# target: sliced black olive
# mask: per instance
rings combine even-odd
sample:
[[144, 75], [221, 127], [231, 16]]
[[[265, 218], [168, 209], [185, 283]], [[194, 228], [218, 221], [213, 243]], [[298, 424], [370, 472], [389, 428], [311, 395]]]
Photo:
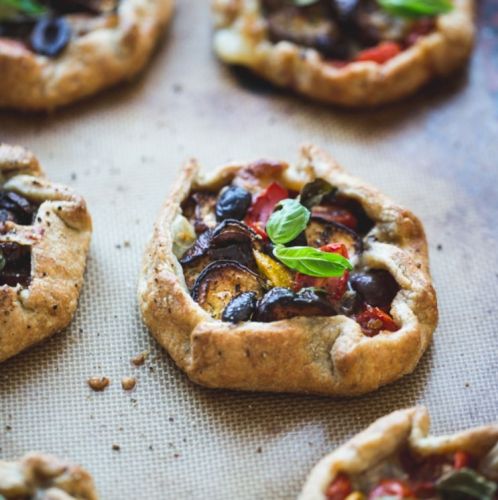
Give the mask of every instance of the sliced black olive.
[[0, 286], [4, 285], [13, 287], [19, 284], [24, 287], [28, 286], [31, 280], [31, 247], [12, 242], [0, 242]]
[[254, 258], [252, 250], [254, 246], [260, 246], [262, 243], [258, 236], [244, 224], [236, 220], [228, 219], [219, 224], [214, 230], [207, 231], [200, 236], [196, 242], [184, 255], [180, 261], [183, 267], [186, 284], [189, 289], [191, 289], [200, 272], [211, 262], [222, 260], [229, 260], [236, 261], [254, 271], [258, 268]]
[[271, 290], [258, 302], [256, 312], [252, 321], [269, 322], [292, 318], [298, 316], [328, 316], [335, 315], [336, 312], [331, 304], [324, 295], [318, 293], [311, 289], [304, 289], [297, 293], [287, 288], [277, 287]]
[[312, 216], [307, 228], [306, 229], [306, 236], [308, 245], [317, 248], [332, 243], [341, 243], [345, 245], [349, 255], [349, 260], [360, 255], [363, 249], [362, 239], [356, 232], [343, 225], [334, 222], [328, 221], [316, 216]]
[[350, 277], [350, 281], [352, 288], [360, 294], [365, 303], [374, 307], [389, 308], [393, 300], [400, 288], [397, 282], [388, 271], [377, 269], [371, 269], [373, 270], [352, 273]]
[[29, 225], [32, 223], [34, 215], [38, 207], [38, 205], [31, 202], [22, 196], [12, 191], [0, 190], [0, 222], [11, 221], [21, 225]]
[[218, 221], [222, 221], [226, 219], [231, 219], [242, 220], [245, 216], [248, 209], [252, 201], [252, 197], [250, 193], [241, 187], [231, 185], [224, 188], [221, 191], [216, 204], [216, 217]]
[[263, 292], [264, 282], [258, 275], [246, 267], [234, 261], [226, 261], [221, 261], [213, 262], [206, 267], [198, 277], [192, 290], [192, 297], [200, 306], [208, 312], [216, 319], [220, 319], [226, 307], [234, 298], [242, 293], [249, 292], [254, 292], [256, 297], [260, 297]]
[[236, 323], [250, 320], [254, 312], [256, 304], [256, 292], [244, 292], [232, 299], [223, 312], [222, 317], [222, 321]]
[[54, 57], [60, 54], [65, 48], [69, 42], [71, 37], [71, 28], [67, 21], [63, 18], [41, 18], [36, 24], [31, 35], [30, 40], [31, 47], [36, 53], [50, 57]]

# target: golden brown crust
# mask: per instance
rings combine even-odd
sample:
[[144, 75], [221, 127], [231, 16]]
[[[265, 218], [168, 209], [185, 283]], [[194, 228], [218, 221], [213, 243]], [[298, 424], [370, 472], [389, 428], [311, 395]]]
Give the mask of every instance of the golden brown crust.
[[65, 462], [52, 456], [38, 453], [29, 453], [17, 462], [0, 461], [0, 495], [8, 500], [22, 498], [36, 498], [42, 500], [97, 500], [98, 498], [92, 478], [89, 473], [80, 466]]
[[0, 286], [0, 362], [66, 327], [72, 319], [83, 282], [83, 277], [92, 231], [91, 219], [84, 200], [67, 187], [51, 183], [45, 179], [38, 163], [32, 154], [19, 147], [0, 145], [0, 185], [41, 204], [34, 224], [29, 227], [6, 222], [0, 232], [0, 242], [11, 241], [31, 246], [32, 266], [31, 272], [32, 280], [28, 288]]
[[386, 197], [348, 174], [329, 157], [315, 147], [303, 147], [298, 165], [282, 169], [281, 180], [287, 187], [298, 190], [311, 179], [320, 176], [338, 188], [345, 195], [361, 201], [369, 217], [378, 223], [368, 235], [362, 265], [388, 269], [402, 288], [393, 301], [391, 313], [401, 329], [397, 332], [380, 334], [372, 338], [366, 338], [357, 322], [345, 316], [296, 318], [270, 323], [245, 322], [235, 325], [215, 320], [193, 301], [186, 288], [182, 268], [173, 253], [174, 232], [181, 218], [180, 204], [192, 188], [220, 186], [230, 181], [244, 165], [228, 165], [207, 178], [197, 176], [198, 167], [195, 161], [188, 163], [179, 182], [161, 210], [145, 255], [139, 289], [139, 299], [144, 321], [159, 342], [193, 381], [206, 386], [250, 390], [286, 392], [307, 392], [331, 395], [355, 395], [371, 391], [412, 371], [428, 345], [437, 322], [437, 304], [429, 273], [426, 240], [421, 224], [412, 213], [399, 207]]
[[326, 456], [312, 469], [303, 488], [299, 500], [326, 500], [324, 492], [330, 483], [339, 472], [355, 475], [361, 475], [392, 455], [398, 450], [406, 445], [416, 453], [422, 455], [446, 454], [458, 451], [465, 451], [482, 460], [485, 456], [498, 442], [498, 425], [491, 425], [470, 429], [453, 435], [433, 437], [429, 435], [429, 414], [423, 406], [394, 412], [377, 420], [365, 430], [355, 436], [349, 441]]
[[115, 25], [99, 28], [81, 36], [74, 37], [60, 56], [56, 58], [50, 58], [36, 54], [13, 40], [0, 39], [0, 107], [28, 110], [50, 110], [76, 101], [133, 76], [145, 66], [172, 12], [173, 0], [122, 0], [119, 6]]
[[423, 85], [434, 78], [446, 75], [464, 64], [471, 52], [474, 38], [473, 0], [454, 0], [455, 10], [437, 18], [436, 31], [419, 39], [414, 45], [386, 63], [380, 65], [373, 62], [353, 62], [342, 68], [332, 67], [314, 49], [304, 49], [291, 42], [270, 43], [266, 33], [266, 24], [261, 13], [258, 0], [213, 0], [216, 28], [214, 43], [215, 51], [224, 62], [246, 66], [275, 84], [284, 87], [289, 87], [302, 94], [321, 101], [347, 106], [372, 106], [397, 100], [413, 93]]

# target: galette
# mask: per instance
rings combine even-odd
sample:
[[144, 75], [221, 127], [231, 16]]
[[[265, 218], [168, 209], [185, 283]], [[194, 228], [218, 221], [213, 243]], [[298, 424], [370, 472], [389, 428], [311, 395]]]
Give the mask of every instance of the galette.
[[67, 326], [73, 317], [82, 285], [92, 229], [91, 219], [84, 200], [70, 189], [46, 180], [36, 158], [23, 148], [5, 145], [0, 145], [0, 362], [39, 342]]
[[498, 492], [498, 425], [483, 426], [446, 436], [429, 436], [429, 417], [425, 408], [418, 407], [394, 412], [378, 420], [365, 430], [325, 457], [312, 469], [298, 500], [400, 500], [405, 499], [458, 500], [495, 500]]
[[214, 48], [220, 59], [227, 63], [246, 67], [278, 86], [290, 88], [306, 96], [325, 102], [348, 106], [371, 106], [397, 100], [412, 93], [431, 80], [448, 74], [464, 64], [471, 52], [474, 37], [473, 0], [213, 0], [215, 23]]
[[18, 461], [12, 462], [0, 460], [0, 499], [5, 500], [94, 500], [98, 499], [93, 480], [90, 474], [80, 466], [71, 464], [52, 456], [38, 453], [29, 453]]
[[26, 110], [50, 110], [73, 102], [133, 76], [145, 66], [171, 14], [174, 0], [0, 0], [0, 66], [2, 76], [0, 80], [0, 107], [14, 108]]
[[228, 165], [207, 176], [200, 176], [195, 160], [187, 164], [176, 186], [161, 210], [145, 255], [139, 289], [139, 298], [144, 321], [159, 342], [193, 381], [206, 386], [265, 391], [307, 392], [334, 395], [354, 395], [371, 391], [412, 371], [427, 347], [437, 322], [437, 304], [429, 272], [426, 240], [421, 223], [411, 212], [398, 206], [384, 195], [348, 174], [331, 158], [316, 147], [303, 147], [298, 164], [267, 160]]

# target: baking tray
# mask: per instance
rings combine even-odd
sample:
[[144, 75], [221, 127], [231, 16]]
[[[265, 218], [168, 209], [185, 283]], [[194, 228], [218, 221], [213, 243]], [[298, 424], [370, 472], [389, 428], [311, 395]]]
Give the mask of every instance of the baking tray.
[[[52, 180], [70, 184], [86, 197], [94, 219], [95, 232], [79, 310], [70, 329], [0, 366], [0, 457], [10, 459], [36, 449], [71, 458], [93, 471], [102, 499], [290, 499], [296, 496], [310, 468], [322, 455], [388, 411], [421, 403], [430, 407], [434, 432], [448, 432], [496, 420], [498, 412], [498, 236], [496, 228], [498, 201], [498, 4], [494, 0], [480, 6], [482, 32], [469, 70], [429, 87], [412, 99], [374, 111], [344, 111], [302, 100], [221, 66], [211, 52], [208, 1], [180, 0], [173, 23], [149, 69], [139, 80], [49, 116], [0, 113], [0, 140], [27, 146], [39, 156]], [[203, 389], [190, 383], [148, 334], [139, 317], [135, 292], [142, 253], [158, 210], [181, 165], [188, 158], [195, 155], [208, 170], [229, 160], [269, 157], [294, 161], [299, 145], [310, 140], [332, 152], [343, 165], [412, 210], [424, 221], [430, 245], [431, 265], [440, 308], [440, 321], [432, 345], [415, 372], [398, 382], [362, 398], [335, 400], [316, 397], [241, 393]], [[85, 382], [93, 375], [107, 375], [112, 381], [106, 392], [94, 393]], [[129, 374], [139, 379], [135, 391], [123, 392], [119, 380]], [[144, 367], [134, 367], [129, 359], [143, 351], [151, 351]]]

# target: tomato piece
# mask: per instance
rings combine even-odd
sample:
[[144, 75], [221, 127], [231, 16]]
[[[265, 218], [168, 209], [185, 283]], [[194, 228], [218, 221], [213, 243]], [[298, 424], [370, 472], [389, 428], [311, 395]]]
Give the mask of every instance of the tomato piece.
[[312, 215], [317, 216], [327, 221], [341, 224], [351, 229], [355, 230], [358, 225], [358, 220], [354, 214], [349, 210], [345, 208], [341, 207], [337, 205], [332, 205], [328, 206], [316, 206], [312, 208]]
[[415, 495], [410, 486], [404, 481], [398, 480], [387, 479], [381, 481], [370, 493], [367, 500], [373, 500], [382, 497], [386, 496], [391, 497], [402, 499], [403, 498], [414, 498]]
[[288, 190], [278, 183], [277, 182], [273, 182], [262, 192], [256, 197], [249, 208], [244, 221], [247, 225], [251, 227], [257, 232], [265, 231], [265, 226], [275, 207], [280, 201], [289, 197]]
[[453, 457], [453, 465], [455, 469], [460, 469], [465, 467], [469, 467], [471, 465], [472, 459], [471, 455], [467, 452], [463, 451], [456, 451]]
[[363, 50], [359, 52], [355, 59], [356, 62], [363, 61], [370, 61], [375, 62], [379, 64], [383, 64], [396, 56], [402, 51], [401, 46], [397, 43], [387, 41], [389, 42], [383, 42], [378, 45], [374, 47]]
[[269, 238], [265, 230], [263, 225], [259, 222], [247, 222], [246, 220], [246, 224], [255, 232], [265, 240], [268, 240]]
[[[349, 280], [349, 271], [345, 271], [342, 277], [320, 278], [309, 276], [300, 273], [296, 273], [293, 290], [298, 292], [301, 288], [310, 287], [314, 287], [324, 289], [332, 300], [340, 300], [347, 288], [347, 284]], [[341, 243], [332, 243], [319, 247], [321, 251], [332, 253], [337, 253], [348, 259], [348, 252], [346, 246]]]
[[396, 331], [400, 329], [391, 316], [380, 308], [367, 305], [365, 310], [358, 314], [355, 319], [360, 325], [365, 335], [372, 337], [378, 334], [381, 330]]
[[352, 492], [352, 487], [351, 482], [349, 478], [346, 474], [340, 473], [335, 478], [330, 484], [325, 492], [326, 500], [345, 500], [348, 495]]

